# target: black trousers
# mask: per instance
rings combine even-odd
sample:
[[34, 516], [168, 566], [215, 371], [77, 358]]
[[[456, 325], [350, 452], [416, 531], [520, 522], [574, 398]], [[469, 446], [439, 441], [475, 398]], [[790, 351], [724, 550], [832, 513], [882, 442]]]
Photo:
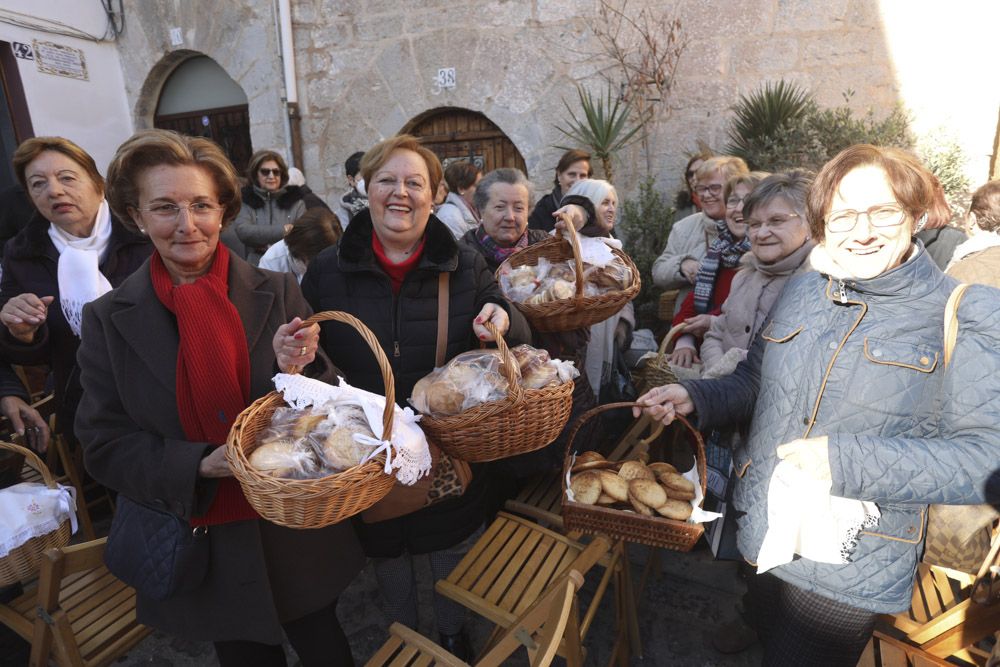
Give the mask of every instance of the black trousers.
[[802, 589], [781, 580], [769, 573], [752, 575], [748, 578], [748, 616], [758, 633], [764, 648], [763, 664], [767, 667], [797, 667], [807, 665], [811, 667], [854, 667], [872, 635], [877, 614], [842, 603]]
[[[331, 605], [316, 612], [283, 624], [283, 628], [303, 667], [353, 667], [354, 663], [349, 643], [336, 615], [336, 600]], [[285, 654], [282, 645], [270, 645], [252, 641], [235, 640], [214, 642], [220, 667], [286, 667]]]

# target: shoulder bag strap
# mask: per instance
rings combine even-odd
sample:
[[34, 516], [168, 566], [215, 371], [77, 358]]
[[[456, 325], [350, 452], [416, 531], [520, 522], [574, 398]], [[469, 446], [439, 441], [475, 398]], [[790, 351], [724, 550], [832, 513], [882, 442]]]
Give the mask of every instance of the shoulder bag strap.
[[970, 284], [962, 283], [955, 287], [946, 304], [944, 316], [944, 364], [946, 368], [949, 364], [953, 353], [957, 338], [958, 330], [958, 318], [957, 313], [960, 301]]
[[449, 295], [449, 286], [450, 272], [442, 272], [439, 274], [438, 295], [438, 320], [435, 365], [436, 368], [443, 366], [446, 360], [448, 337]]

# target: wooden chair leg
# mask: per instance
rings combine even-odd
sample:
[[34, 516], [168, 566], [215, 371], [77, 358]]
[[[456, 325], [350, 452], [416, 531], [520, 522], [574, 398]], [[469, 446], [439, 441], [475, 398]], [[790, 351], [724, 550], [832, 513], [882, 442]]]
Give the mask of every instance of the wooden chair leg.
[[624, 595], [623, 601], [625, 606], [625, 625], [633, 653], [638, 659], [643, 659], [642, 645], [638, 621], [637, 603], [632, 581], [631, 573], [627, 550], [627, 544], [623, 541], [619, 542], [621, 552], [621, 567], [622, 587]]
[[79, 469], [62, 436], [58, 435], [53, 435], [50, 442], [50, 447], [57, 450], [63, 469], [71, 484], [75, 488], [77, 497], [77, 512], [81, 533], [86, 541], [93, 541], [96, 537], [85, 494], [84, 484], [79, 473]]

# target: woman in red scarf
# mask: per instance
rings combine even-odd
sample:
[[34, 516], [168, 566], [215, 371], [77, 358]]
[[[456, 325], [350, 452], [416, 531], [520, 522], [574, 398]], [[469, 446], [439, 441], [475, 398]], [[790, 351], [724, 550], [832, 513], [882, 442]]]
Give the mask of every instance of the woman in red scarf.
[[151, 240], [156, 250], [148, 263], [115, 289], [86, 308], [79, 360], [84, 391], [76, 423], [88, 471], [105, 485], [138, 502], [175, 513], [194, 525], [207, 527], [211, 553], [207, 575], [199, 588], [157, 601], [138, 595], [139, 621], [186, 639], [213, 641], [221, 665], [284, 665], [283, 633], [306, 665], [353, 664], [349, 646], [335, 614], [337, 596], [364, 564], [361, 549], [349, 524], [299, 532], [261, 520], [246, 500], [223, 455], [223, 445], [234, 419], [248, 404], [269, 391], [275, 368], [312, 365], [313, 375], [332, 371], [325, 357], [317, 357], [319, 326], [301, 326], [309, 311], [293, 276], [256, 269], [219, 244], [220, 231], [235, 218], [241, 204], [235, 170], [214, 142], [163, 131], [138, 132], [120, 147], [108, 171], [110, 206]]

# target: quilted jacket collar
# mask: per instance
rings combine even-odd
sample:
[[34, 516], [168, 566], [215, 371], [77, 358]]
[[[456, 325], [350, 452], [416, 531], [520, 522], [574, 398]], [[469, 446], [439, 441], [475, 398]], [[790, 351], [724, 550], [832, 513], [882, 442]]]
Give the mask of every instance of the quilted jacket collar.
[[[339, 265], [342, 271], [381, 271], [375, 259], [372, 244], [373, 225], [369, 209], [357, 214], [351, 221], [340, 242], [338, 253]], [[425, 230], [426, 243], [417, 270], [427, 270], [435, 273], [455, 271], [458, 265], [458, 245], [449, 229], [432, 214]]]
[[[868, 279], [843, 278], [843, 282], [849, 293], [853, 291], [862, 296], [892, 297], [906, 300], [919, 299], [937, 290], [942, 281], [948, 280], [932, 259], [919, 239], [914, 238], [912, 251], [909, 258], [901, 265], [876, 277]], [[815, 269], [830, 280], [832, 287], [841, 279], [837, 274], [836, 269], [822, 245], [818, 245], [810, 255], [810, 261]], [[836, 289], [827, 289], [827, 296], [832, 300], [838, 300]]]

